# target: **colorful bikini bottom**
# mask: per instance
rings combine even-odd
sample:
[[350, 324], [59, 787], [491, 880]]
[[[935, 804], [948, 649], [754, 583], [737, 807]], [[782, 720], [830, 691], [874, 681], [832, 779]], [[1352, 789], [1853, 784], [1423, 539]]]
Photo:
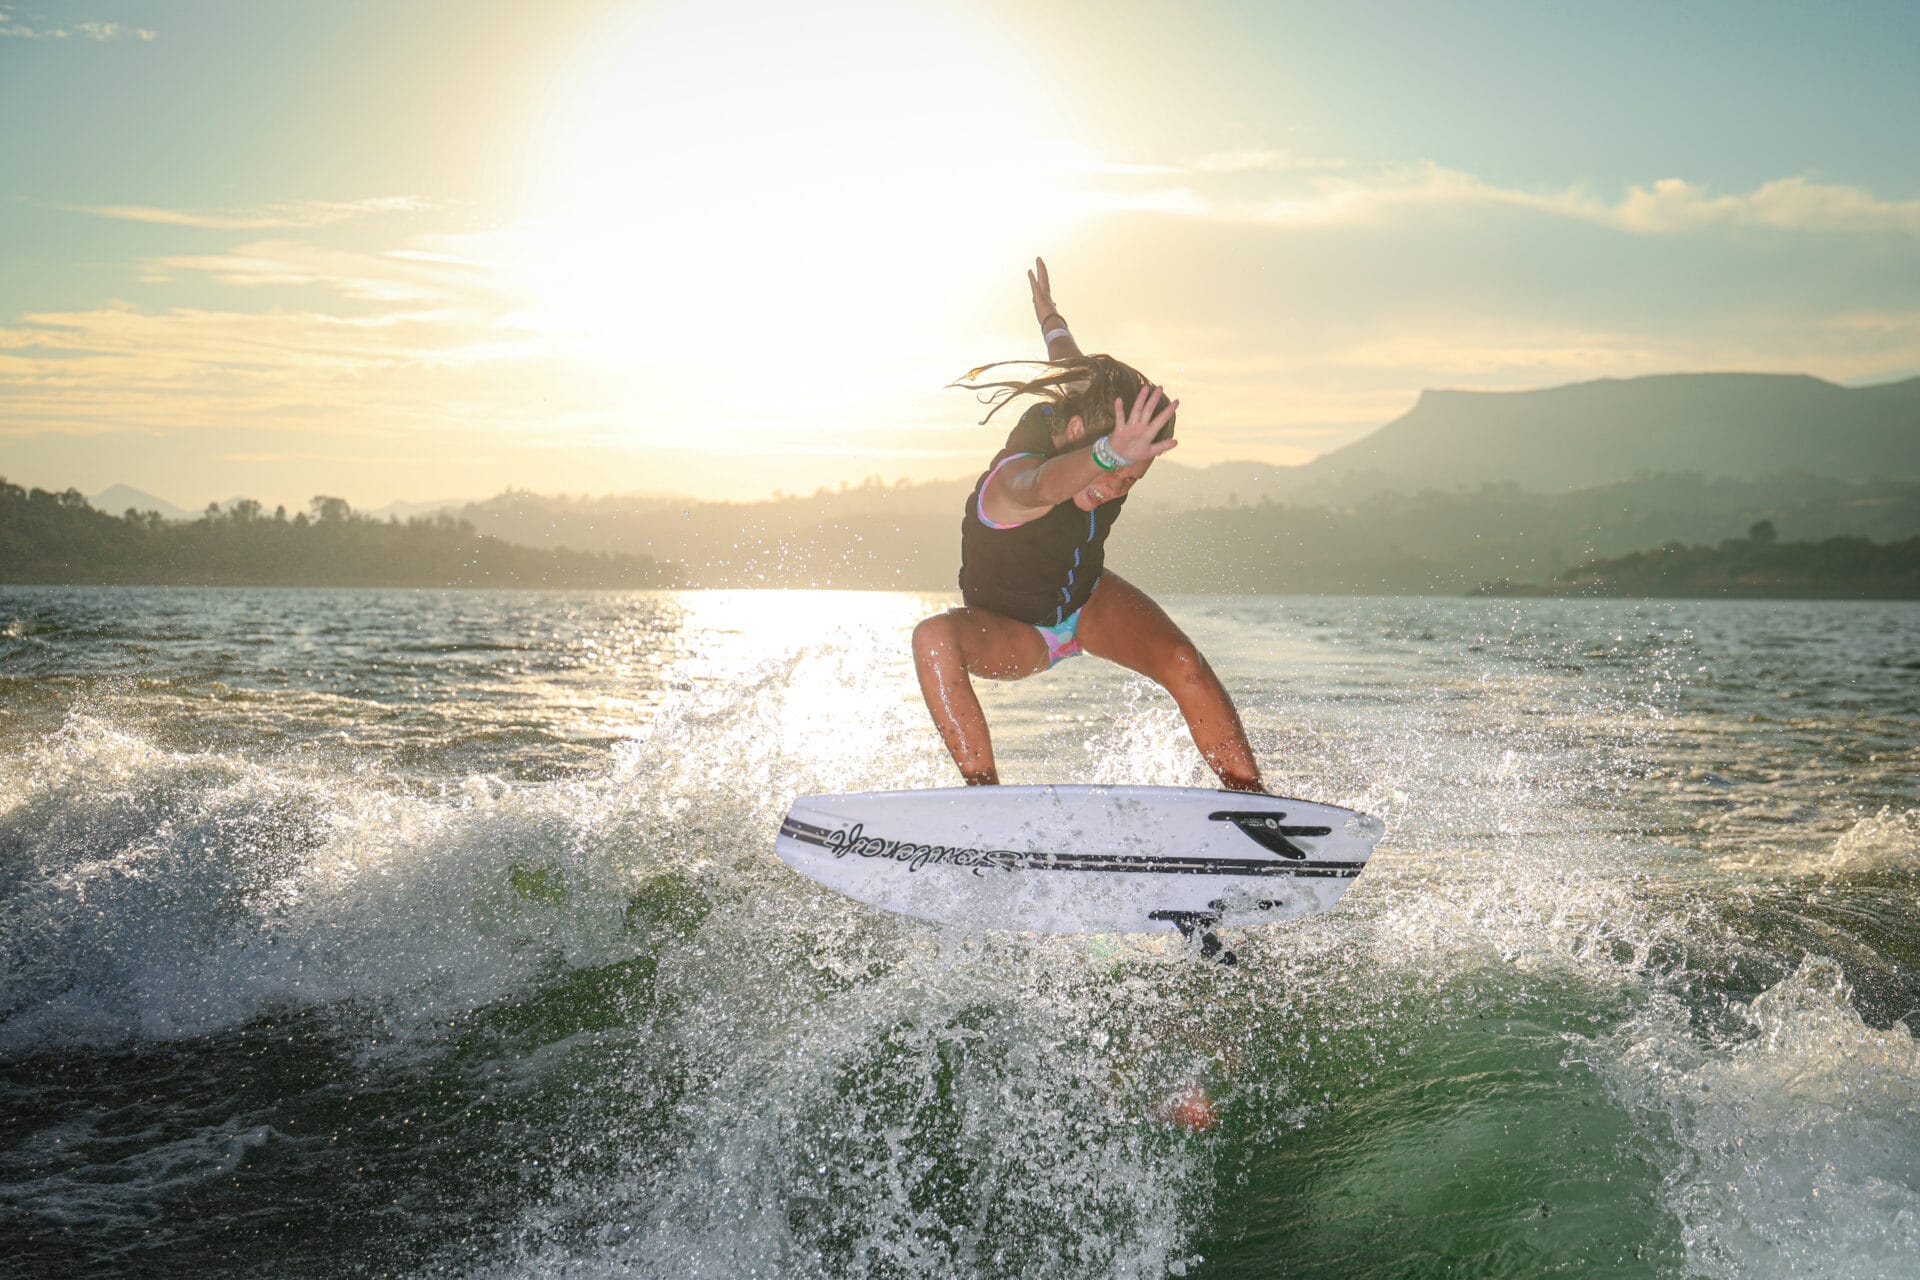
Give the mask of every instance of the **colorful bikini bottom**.
[[1049, 668], [1061, 661], [1079, 655], [1082, 651], [1076, 633], [1081, 611], [1077, 610], [1062, 621], [1051, 626], [1036, 626], [1047, 646], [1049, 655]]

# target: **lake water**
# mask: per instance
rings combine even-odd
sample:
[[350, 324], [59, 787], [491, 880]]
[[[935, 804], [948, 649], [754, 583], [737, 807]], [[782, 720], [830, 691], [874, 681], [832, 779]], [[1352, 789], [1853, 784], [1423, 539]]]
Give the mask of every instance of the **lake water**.
[[[1234, 690], [1273, 790], [1378, 813], [1388, 830], [1371, 866], [1331, 916], [1229, 933], [1240, 967], [1200, 964], [1173, 939], [971, 936], [877, 913], [793, 876], [772, 855], [772, 832], [795, 794], [955, 784], [913, 684], [906, 637], [943, 596], [847, 593], [509, 593], [0, 589], [0, 1273], [451, 1276], [1913, 1276], [1920, 1234], [1920, 932], [1920, 604], [1245, 598], [1167, 601]], [[1006, 782], [1210, 783], [1168, 699], [1128, 674], [1087, 659], [985, 695]], [[1197, 1080], [1219, 1101], [1219, 1126], [1194, 1135], [1155, 1119], [1168, 1095]]]

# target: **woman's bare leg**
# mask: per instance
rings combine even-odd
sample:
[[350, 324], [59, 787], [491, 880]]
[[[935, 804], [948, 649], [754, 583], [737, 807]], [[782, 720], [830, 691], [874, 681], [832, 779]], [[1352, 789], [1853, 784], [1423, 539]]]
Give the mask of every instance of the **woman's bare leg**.
[[923, 697], [948, 750], [969, 786], [998, 783], [988, 726], [968, 675], [994, 679], [1019, 679], [1048, 667], [1048, 650], [1037, 629], [1029, 625], [985, 610], [958, 607], [919, 622], [912, 637], [915, 664]]
[[1077, 636], [1084, 650], [1144, 675], [1158, 683], [1173, 696], [1187, 722], [1198, 750], [1227, 789], [1243, 791], [1263, 791], [1261, 778], [1237, 710], [1204, 656], [1150, 597], [1107, 570], [1082, 611]]

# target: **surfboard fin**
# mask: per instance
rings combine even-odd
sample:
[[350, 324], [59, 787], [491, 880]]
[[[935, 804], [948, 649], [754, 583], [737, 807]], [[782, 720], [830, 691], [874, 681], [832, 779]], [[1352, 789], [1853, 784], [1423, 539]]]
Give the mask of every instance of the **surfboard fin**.
[[1237, 955], [1231, 950], [1226, 948], [1212, 931], [1210, 927], [1218, 922], [1219, 916], [1210, 913], [1173, 911], [1156, 911], [1149, 913], [1149, 919], [1166, 921], [1173, 924], [1184, 940], [1190, 943], [1198, 936], [1201, 958], [1228, 966], [1237, 965]]
[[1228, 822], [1263, 848], [1284, 857], [1299, 860], [1308, 858], [1308, 852], [1292, 843], [1290, 837], [1324, 837], [1332, 834], [1331, 826], [1283, 825], [1285, 814], [1268, 811], [1219, 811], [1209, 814], [1209, 820]]

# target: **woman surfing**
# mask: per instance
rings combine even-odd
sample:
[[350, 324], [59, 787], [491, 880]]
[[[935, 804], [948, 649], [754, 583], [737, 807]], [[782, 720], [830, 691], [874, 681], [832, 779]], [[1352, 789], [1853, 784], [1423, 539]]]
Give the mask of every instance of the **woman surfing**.
[[1014, 362], [977, 368], [957, 385], [991, 393], [985, 423], [1015, 398], [1035, 397], [966, 500], [959, 580], [964, 604], [919, 622], [912, 637], [917, 674], [928, 708], [959, 770], [970, 786], [998, 783], [990, 734], [970, 677], [1019, 680], [1085, 651], [1150, 678], [1174, 696], [1202, 756], [1228, 790], [1264, 790], [1239, 714], [1223, 686], [1197, 647], [1149, 596], [1104, 567], [1104, 543], [1132, 488], [1150, 469], [1155, 459], [1173, 449], [1177, 404], [1135, 370], [1107, 355], [1083, 355], [1052, 299], [1046, 265], [1038, 258], [1028, 277], [1047, 355], [1035, 378], [979, 382], [980, 375]]

